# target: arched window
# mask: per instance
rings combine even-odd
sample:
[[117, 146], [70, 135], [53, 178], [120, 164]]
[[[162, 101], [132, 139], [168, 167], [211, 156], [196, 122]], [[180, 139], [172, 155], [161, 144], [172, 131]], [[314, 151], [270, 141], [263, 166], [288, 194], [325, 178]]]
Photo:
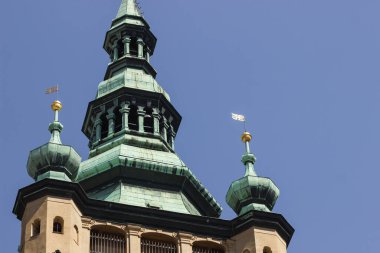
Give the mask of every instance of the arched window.
[[114, 110], [115, 120], [114, 118], [115, 122], [114, 133], [116, 133], [120, 131], [121, 131], [122, 127], [122, 116], [120, 112], [121, 107], [116, 107]]
[[135, 38], [131, 38], [130, 47], [130, 55], [135, 56], [137, 57], [138, 55], [138, 48], [137, 39]]
[[79, 244], [79, 230], [77, 226], [75, 224], [74, 227], [74, 239], [75, 243]]
[[120, 231], [115, 231], [107, 229], [107, 230], [100, 229], [100, 230], [96, 229], [94, 230], [92, 229], [90, 233], [90, 253], [125, 253], [126, 245], [125, 234]]
[[175, 242], [171, 240], [166, 240], [165, 238], [161, 238], [153, 235], [148, 237], [144, 236], [141, 239], [141, 253], [177, 253], [177, 247]]
[[133, 106], [130, 106], [130, 110], [128, 116], [128, 126], [130, 130], [133, 130], [138, 131], [138, 120], [137, 107], [135, 105], [131, 105]]
[[107, 137], [108, 135], [108, 121], [105, 113], [103, 113], [100, 118], [101, 122], [101, 139], [103, 139]]
[[39, 219], [37, 219], [32, 223], [31, 228], [31, 237], [36, 236], [40, 234], [41, 227], [41, 223]]
[[153, 121], [153, 115], [152, 117], [153, 110], [150, 108], [146, 108], [145, 111], [146, 113], [144, 117], [144, 132], [148, 133], [152, 133], [154, 132]]
[[223, 247], [217, 244], [208, 242], [195, 242], [193, 243], [192, 252], [195, 253], [224, 253], [224, 251]]
[[62, 218], [60, 217], [56, 217], [53, 222], [53, 232], [56, 233], [63, 233], [63, 228], [64, 222]]
[[272, 253], [272, 251], [270, 247], [266, 246], [265, 248], [264, 246], [263, 253]]

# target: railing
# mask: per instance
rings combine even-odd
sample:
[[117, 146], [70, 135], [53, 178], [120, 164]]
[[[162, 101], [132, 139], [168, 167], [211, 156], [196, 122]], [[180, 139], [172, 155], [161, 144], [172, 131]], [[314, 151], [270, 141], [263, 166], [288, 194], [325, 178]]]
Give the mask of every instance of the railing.
[[175, 243], [164, 241], [154, 240], [150, 239], [146, 239], [142, 238], [141, 241], [141, 253], [177, 253], [177, 248]]
[[125, 236], [123, 235], [108, 233], [103, 232], [91, 231], [90, 240], [90, 253], [125, 253], [126, 247], [126, 245]]
[[205, 247], [193, 246], [192, 251], [194, 253], [224, 253], [224, 251], [220, 249], [212, 248]]

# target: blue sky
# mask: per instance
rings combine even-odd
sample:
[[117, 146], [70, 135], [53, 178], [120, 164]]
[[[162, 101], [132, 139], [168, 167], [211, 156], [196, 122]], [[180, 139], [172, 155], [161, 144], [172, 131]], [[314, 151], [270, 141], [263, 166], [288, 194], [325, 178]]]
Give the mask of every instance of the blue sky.
[[[380, 235], [379, 170], [380, 116], [380, 29], [380, 1], [338, 0], [228, 0], [146, 0], [141, 2], [145, 17], [158, 39], [158, 44], [151, 62], [158, 72], [158, 80], [171, 96], [173, 104], [184, 118], [176, 140], [177, 152], [224, 208], [221, 218], [230, 219], [236, 216], [223, 199], [231, 182], [244, 174], [244, 168], [240, 161], [244, 148], [240, 140], [242, 125], [230, 119], [230, 112], [245, 114], [248, 120], [247, 127], [255, 136], [251, 147], [258, 159], [255, 166], [258, 174], [272, 178], [280, 188], [281, 194], [274, 211], [283, 214], [296, 230], [288, 251], [294, 253], [347, 252], [377, 252]], [[3, 114], [0, 126], [0, 155], [2, 163], [0, 225], [4, 228], [2, 246], [3, 252], [16, 252], [20, 237], [20, 223], [11, 212], [18, 189], [32, 183], [26, 172], [26, 161], [30, 150], [49, 141], [48, 124], [54, 119], [49, 106], [54, 97], [43, 94], [45, 88], [60, 82], [62, 90], [60, 96], [64, 106], [60, 119], [65, 127], [62, 136], [63, 143], [73, 145], [85, 160], [88, 154], [87, 141], [81, 130], [87, 104], [95, 97], [97, 85], [103, 78], [109, 58], [102, 49], [103, 37], [116, 13], [121, 0], [19, 0], [0, 2], [0, 109]]]

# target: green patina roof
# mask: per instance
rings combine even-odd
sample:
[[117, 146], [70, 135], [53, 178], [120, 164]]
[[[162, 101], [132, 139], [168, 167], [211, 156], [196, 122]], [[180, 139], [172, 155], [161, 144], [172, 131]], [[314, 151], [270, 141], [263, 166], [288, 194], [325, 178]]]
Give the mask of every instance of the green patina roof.
[[125, 15], [137, 16], [141, 17], [142, 16], [139, 8], [135, 0], [122, 0], [122, 2], [121, 4], [118, 12], [116, 18], [119, 18]]
[[112, 29], [122, 24], [128, 24], [144, 26], [146, 25], [143, 20], [142, 14], [135, 0], [122, 0], [119, 10], [111, 28]]
[[136, 185], [133, 185], [121, 182], [114, 182], [88, 193], [89, 197], [94, 199], [117, 203], [143, 207], [148, 207], [168, 211], [196, 215], [201, 215], [184, 194], [178, 191], [173, 191]]
[[278, 188], [271, 179], [257, 176], [257, 175], [254, 169], [254, 164], [256, 160], [255, 156], [250, 152], [249, 141], [246, 144], [246, 153], [242, 157], [242, 162], [245, 166], [246, 169], [245, 176], [233, 182], [228, 190], [226, 197], [226, 201], [231, 208], [239, 215], [242, 215], [251, 210], [256, 210], [270, 212], [273, 208], [279, 196], [280, 192]]
[[132, 88], [152, 92], [159, 93], [165, 96], [165, 97], [170, 103], [170, 97], [168, 93], [164, 90], [152, 76], [147, 74], [142, 70], [130, 68], [126, 68], [120, 73], [107, 80], [103, 81], [99, 84], [98, 89], [97, 98], [102, 97], [114, 91], [123, 87]]
[[[205, 200], [210, 204], [219, 215], [222, 210], [220, 206], [208, 191], [194, 175], [179, 157], [174, 153], [149, 149], [122, 144], [107, 151], [97, 155], [94, 157], [82, 162], [79, 171], [76, 181], [79, 182], [86, 180], [101, 173], [110, 171], [114, 168], [120, 166], [126, 170], [129, 168], [133, 168], [146, 171], [157, 172], [169, 175], [182, 176], [188, 180]], [[161, 200], [164, 204], [167, 195], [161, 195]]]
[[63, 129], [63, 125], [58, 120], [58, 112], [56, 112], [55, 121], [49, 125], [49, 130], [51, 133], [51, 137], [49, 142], [31, 151], [28, 158], [27, 167], [28, 174], [37, 181], [47, 178], [49, 178], [66, 181], [70, 181], [76, 177], [81, 160], [81, 158], [77, 152], [71, 146], [63, 145], [60, 138], [60, 134]]

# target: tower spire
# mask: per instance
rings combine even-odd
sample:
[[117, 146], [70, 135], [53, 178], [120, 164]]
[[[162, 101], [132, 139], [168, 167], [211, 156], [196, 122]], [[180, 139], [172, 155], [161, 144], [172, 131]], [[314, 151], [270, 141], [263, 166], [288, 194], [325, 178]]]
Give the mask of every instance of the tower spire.
[[63, 126], [59, 121], [59, 112], [62, 108], [62, 103], [59, 101], [57, 100], [52, 103], [51, 107], [54, 112], [54, 122], [52, 122], [49, 126], [49, 130], [51, 133], [51, 138], [49, 142], [52, 143], [58, 144], [62, 144], [60, 137], [60, 134], [63, 128]]
[[255, 156], [250, 152], [250, 146], [249, 144], [252, 139], [252, 135], [248, 132], [244, 132], [242, 136], [241, 137], [242, 140], [245, 144], [246, 152], [242, 157], [242, 161], [245, 166], [246, 169], [245, 176], [257, 176], [256, 172], [254, 170], [254, 164], [256, 160]]
[[142, 15], [139, 7], [136, 1], [137, 0], [122, 0], [119, 10], [117, 14], [116, 19], [121, 17], [125, 15], [135, 16], [142, 17]]
[[226, 195], [226, 201], [231, 208], [239, 215], [242, 215], [251, 210], [256, 210], [270, 212], [273, 208], [279, 195], [279, 190], [272, 180], [268, 178], [258, 176], [254, 169], [254, 164], [256, 160], [255, 156], [251, 153], [249, 143], [252, 139], [252, 135], [248, 132], [244, 132], [241, 138], [245, 144], [246, 152], [242, 157], [242, 161], [245, 167], [245, 176], [233, 182], [232, 183]]
[[37, 181], [47, 178], [66, 181], [70, 181], [74, 180], [77, 174], [81, 160], [81, 158], [77, 152], [71, 146], [63, 145], [60, 138], [60, 134], [63, 129], [63, 125], [59, 121], [58, 116], [59, 112], [62, 108], [62, 103], [56, 99], [51, 105], [51, 108], [54, 112], [54, 121], [49, 126], [49, 130], [51, 133], [51, 137], [49, 142], [35, 149], [30, 152], [27, 164], [27, 169], [30, 176]]

